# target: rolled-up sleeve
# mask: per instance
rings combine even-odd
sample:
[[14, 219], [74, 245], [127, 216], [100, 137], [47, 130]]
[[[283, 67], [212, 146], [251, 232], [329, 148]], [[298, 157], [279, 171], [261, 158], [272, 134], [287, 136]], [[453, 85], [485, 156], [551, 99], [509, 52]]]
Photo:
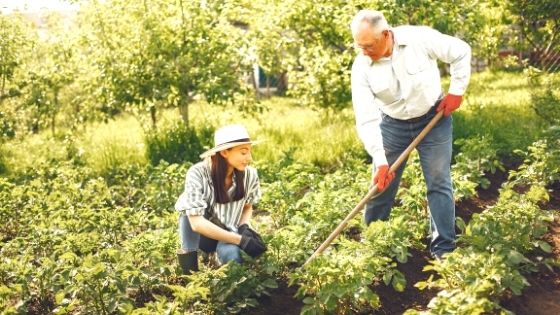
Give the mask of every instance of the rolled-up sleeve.
[[352, 100], [355, 116], [357, 132], [359, 137], [363, 143], [366, 150], [373, 159], [375, 166], [387, 164], [380, 127], [381, 117], [381, 113], [379, 109], [374, 103], [375, 98], [370, 89], [364, 67], [366, 67], [365, 63], [357, 58], [352, 67], [351, 78]]
[[249, 182], [247, 189], [247, 198], [245, 203], [248, 204], [254, 204], [258, 203], [261, 198], [262, 194], [259, 180], [257, 170], [253, 168], [248, 168], [248, 176], [250, 176], [248, 183]]
[[203, 215], [208, 205], [208, 203], [204, 194], [203, 184], [204, 185], [202, 174], [195, 168], [191, 167], [187, 173], [184, 192], [180, 195], [175, 205], [175, 209], [184, 215], [194, 216]]

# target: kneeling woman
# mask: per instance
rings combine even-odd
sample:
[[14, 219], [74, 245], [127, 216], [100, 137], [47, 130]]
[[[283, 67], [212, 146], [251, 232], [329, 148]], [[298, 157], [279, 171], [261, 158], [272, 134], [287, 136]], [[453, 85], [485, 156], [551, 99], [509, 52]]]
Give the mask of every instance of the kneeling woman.
[[252, 213], [252, 205], [260, 199], [261, 194], [258, 176], [255, 168], [248, 166], [252, 159], [251, 152], [252, 145], [257, 142], [251, 141], [245, 128], [240, 125], [229, 125], [217, 130], [214, 135], [215, 147], [201, 154], [202, 161], [192, 166], [187, 172], [184, 191], [176, 202], [175, 209], [180, 212], [179, 221], [179, 234], [182, 248], [177, 252], [179, 263], [185, 275], [198, 270], [197, 253], [199, 249], [209, 252], [216, 250], [220, 263], [224, 264], [231, 260], [242, 262], [240, 250], [244, 250], [249, 256], [256, 257], [266, 251], [266, 247], [259, 235], [248, 226]]

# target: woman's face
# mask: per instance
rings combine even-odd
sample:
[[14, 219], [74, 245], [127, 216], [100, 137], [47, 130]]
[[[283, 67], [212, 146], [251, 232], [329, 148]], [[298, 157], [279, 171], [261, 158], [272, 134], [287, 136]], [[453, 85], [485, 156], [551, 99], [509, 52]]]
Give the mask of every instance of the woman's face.
[[227, 162], [229, 166], [234, 168], [240, 171], [244, 171], [247, 166], [249, 165], [252, 160], [251, 149], [251, 144], [244, 144], [220, 152]]

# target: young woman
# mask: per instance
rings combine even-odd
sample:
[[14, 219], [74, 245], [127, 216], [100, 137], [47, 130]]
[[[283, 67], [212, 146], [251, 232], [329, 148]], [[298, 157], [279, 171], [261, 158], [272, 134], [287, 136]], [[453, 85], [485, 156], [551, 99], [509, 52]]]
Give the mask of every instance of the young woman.
[[198, 271], [198, 263], [197, 254], [198, 248], [207, 252], [217, 251], [219, 261], [223, 264], [233, 260], [241, 263], [240, 249], [244, 251], [249, 255], [255, 257], [266, 251], [266, 246], [258, 234], [248, 226], [252, 213], [252, 205], [260, 199], [261, 194], [258, 176], [255, 168], [248, 166], [252, 159], [251, 153], [252, 145], [258, 143], [250, 140], [248, 133], [242, 125], [228, 125], [217, 130], [214, 135], [215, 147], [201, 154], [202, 161], [192, 166], [187, 172], [184, 191], [176, 202], [175, 209], [180, 212], [179, 221], [179, 232], [181, 247], [177, 252], [178, 260], [184, 274], [189, 274], [194, 271]]

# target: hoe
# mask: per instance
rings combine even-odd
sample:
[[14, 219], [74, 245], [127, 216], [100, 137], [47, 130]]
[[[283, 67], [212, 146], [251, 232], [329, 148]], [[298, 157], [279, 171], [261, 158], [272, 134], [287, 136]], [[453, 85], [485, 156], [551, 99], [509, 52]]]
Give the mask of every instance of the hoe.
[[[369, 191], [354, 208], [319, 247], [308, 259], [305, 263], [304, 266], [311, 262], [316, 257], [321, 254], [342, 231], [347, 225], [349, 221], [357, 215], [369, 200], [376, 197], [378, 192], [377, 185], [374, 185]], [[428, 124], [412, 142], [391, 166], [389, 172], [395, 172], [408, 156], [442, 117], [444, 111], [439, 111]]]

